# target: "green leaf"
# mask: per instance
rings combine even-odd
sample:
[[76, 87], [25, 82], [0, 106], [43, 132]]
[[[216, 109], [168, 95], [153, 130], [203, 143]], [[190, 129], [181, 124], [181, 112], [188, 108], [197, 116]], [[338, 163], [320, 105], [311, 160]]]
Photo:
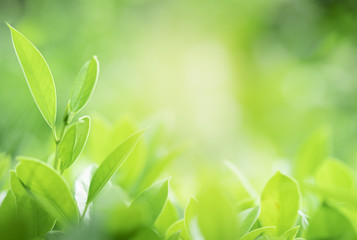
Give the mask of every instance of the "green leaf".
[[353, 173], [350, 169], [341, 162], [333, 159], [327, 160], [320, 166], [315, 175], [316, 183], [320, 188], [329, 189], [333, 189], [342, 190], [340, 189], [350, 190], [354, 188], [354, 183], [355, 181]]
[[188, 203], [185, 209], [184, 216], [184, 220], [186, 232], [188, 233], [188, 235], [192, 237], [191, 228], [192, 223], [193, 219], [197, 218], [198, 212], [198, 205], [199, 207], [197, 200], [191, 198]]
[[157, 180], [160, 175], [171, 162], [181, 155], [183, 151], [188, 147], [184, 145], [182, 145], [173, 149], [168, 153], [162, 157], [156, 159], [147, 166], [143, 174], [143, 176], [140, 182], [139, 191], [139, 192], [151, 185]]
[[271, 232], [276, 229], [274, 226], [267, 226], [269, 227], [264, 227], [256, 229], [246, 234], [242, 237], [241, 236], [240, 240], [254, 240], [256, 239], [263, 234], [266, 234]]
[[169, 179], [168, 179], [164, 181], [161, 181], [153, 185], [140, 194], [137, 198], [135, 198], [130, 207], [133, 208], [145, 209], [147, 213], [148, 217], [148, 223], [146, 224], [150, 225], [154, 224], [164, 207], [168, 197], [169, 187]]
[[63, 240], [65, 238], [65, 234], [63, 232], [56, 230], [52, 231], [51, 231], [46, 234], [45, 240]]
[[166, 238], [169, 239], [174, 235], [177, 235], [175, 234], [179, 233], [179, 237], [184, 240], [190, 240], [191, 238], [189, 237], [185, 228], [184, 219], [181, 219], [172, 224], [169, 228], [166, 233]]
[[83, 109], [89, 100], [92, 94], [96, 84], [99, 72], [99, 63], [96, 56], [94, 56], [88, 61], [87, 61], [78, 74], [73, 84], [70, 100], [69, 104], [71, 112], [76, 113]]
[[113, 175], [121, 166], [131, 153], [135, 147], [143, 131], [140, 131], [130, 136], [124, 141], [116, 147], [112, 153], [104, 160], [94, 174], [90, 184], [88, 196], [86, 206], [88, 206], [94, 199], [103, 188]]
[[3, 187], [3, 186], [7, 185], [8, 179], [8, 171], [10, 167], [11, 163], [11, 159], [10, 156], [9, 156], [4, 153], [0, 153], [0, 191]]
[[10, 182], [11, 190], [15, 198], [17, 214], [20, 219], [26, 223], [26, 227], [25, 231], [28, 235], [28, 237], [38, 237], [45, 236], [46, 233], [52, 229], [55, 223], [55, 219], [46, 212], [42, 207], [37, 204], [27, 192], [16, 175], [15, 171], [10, 171]]
[[181, 231], [178, 231], [174, 233], [166, 239], [170, 240], [179, 240]]
[[[135, 196], [138, 192], [136, 194], [131, 191], [140, 176], [145, 168], [147, 159], [145, 142], [141, 139], [140, 139], [130, 155], [115, 175], [115, 180], [112, 181], [121, 186], [131, 194]], [[138, 127], [135, 121], [130, 117], [126, 116], [115, 122], [114, 126], [112, 126], [110, 131], [102, 131], [99, 135], [97, 131], [95, 137], [94, 135], [94, 144], [96, 148], [101, 147], [97, 145], [98, 140], [95, 139], [97, 137], [106, 139], [103, 141], [106, 142], [106, 149], [112, 150], [111, 149], [116, 146], [113, 144], [120, 142], [124, 140], [129, 136], [138, 131]], [[105, 151], [103, 153], [106, 155], [111, 152], [109, 150], [106, 154]]]
[[254, 189], [250, 183], [237, 167], [231, 162], [227, 161], [225, 161], [226, 172], [224, 177], [228, 180], [225, 181], [231, 183], [224, 187], [228, 188], [228, 192], [231, 192], [235, 201], [240, 204], [244, 201], [251, 201], [252, 203], [252, 199], [258, 198], [256, 191]]
[[83, 214], [86, 204], [86, 202], [88, 194], [90, 182], [93, 175], [96, 169], [96, 165], [90, 165], [90, 166], [83, 170], [74, 183], [74, 196], [77, 203], [78, 207], [80, 213]]
[[307, 231], [306, 238], [309, 239], [337, 239], [342, 240], [357, 239], [356, 233], [354, 231], [353, 227], [348, 219], [336, 209], [328, 205], [324, 204], [311, 217], [309, 227]]
[[21, 157], [19, 157], [20, 162], [16, 168], [16, 174], [21, 181], [25, 188], [31, 195], [42, 207], [63, 224], [76, 224], [79, 220], [79, 215], [77, 206], [67, 185], [63, 178], [53, 169], [42, 162], [37, 160]]
[[198, 224], [202, 234], [206, 240], [213, 240], [217, 239], [226, 240], [236, 239], [238, 235], [238, 224], [234, 208], [224, 194], [220, 190], [218, 186], [205, 186], [200, 192], [197, 198], [199, 203], [198, 210]]
[[23, 230], [24, 226], [24, 222], [23, 222], [17, 217], [16, 210], [16, 206], [15, 199], [11, 191], [10, 190], [5, 193], [5, 197], [1, 203], [0, 208], [0, 227], [1, 239], [25, 239], [26, 237], [26, 233], [22, 231], [19, 231], [19, 228]]
[[282, 234], [280, 238], [283, 240], [294, 240], [299, 230], [300, 226], [295, 226], [297, 227], [294, 227], [290, 229], [283, 234]]
[[309, 176], [312, 176], [317, 168], [323, 160], [327, 158], [330, 152], [330, 130], [326, 127], [321, 127], [314, 132], [307, 140], [303, 145], [297, 158], [295, 170], [296, 176], [299, 181]]
[[65, 132], [63, 138], [59, 144], [58, 149], [58, 157], [60, 161], [60, 169], [61, 173], [73, 164], [79, 156], [83, 149], [86, 143], [89, 134], [90, 128], [90, 117], [85, 116], [80, 118], [79, 117], [79, 121], [69, 127]]
[[155, 229], [162, 235], [166, 235], [165, 234], [170, 225], [179, 219], [178, 212], [174, 204], [168, 199], [161, 213], [157, 219], [154, 225]]
[[240, 219], [240, 223], [238, 236], [239, 238], [245, 235], [253, 226], [257, 220], [259, 216], [260, 212], [260, 207], [258, 206], [255, 207], [251, 209], [248, 209], [239, 213], [238, 218]]
[[48, 65], [42, 55], [30, 41], [17, 30], [9, 25], [8, 26], [11, 32], [13, 45], [27, 82], [33, 97], [41, 113], [48, 124], [51, 128], [55, 128], [56, 110], [56, 93], [55, 84], [51, 73]]
[[156, 231], [150, 228], [146, 228], [136, 233], [133, 237], [129, 238], [129, 240], [161, 240], [160, 236], [156, 233]]
[[295, 180], [292, 179], [287, 176], [277, 172], [268, 182], [264, 188], [261, 197], [261, 208], [260, 221], [263, 226], [277, 226], [277, 234], [278, 236], [282, 234], [293, 226], [297, 220], [300, 203], [300, 194], [298, 186]]

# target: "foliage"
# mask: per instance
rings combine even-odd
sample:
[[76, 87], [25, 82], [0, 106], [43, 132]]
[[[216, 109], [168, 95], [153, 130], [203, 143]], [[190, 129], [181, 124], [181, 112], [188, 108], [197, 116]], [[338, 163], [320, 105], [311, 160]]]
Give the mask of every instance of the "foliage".
[[[154, 136], [150, 141], [142, 139], [143, 130], [138, 130], [128, 119], [107, 131], [104, 122], [96, 121], [95, 138], [90, 139], [92, 122], [90, 116], [78, 116], [88, 102], [95, 88], [99, 72], [99, 63], [97, 57], [93, 57], [82, 67], [73, 84], [72, 91], [60, 123], [56, 122], [57, 110], [57, 96], [55, 84], [50, 70], [44, 58], [31, 42], [17, 30], [9, 25], [12, 37], [14, 48], [36, 105], [52, 132], [53, 153], [49, 159], [38, 159], [22, 156], [17, 157], [17, 162], [14, 167], [6, 154], [0, 154], [0, 233], [2, 239], [44, 239], [48, 240], [93, 239], [124, 239], [213, 240], [217, 239], [238, 240], [351, 239], [357, 239], [357, 192], [354, 173], [350, 168], [340, 161], [328, 157], [330, 144], [328, 131], [324, 128], [319, 129], [308, 139], [299, 152], [293, 173], [291, 177], [279, 170], [268, 180], [258, 195], [244, 175], [240, 173], [234, 164], [229, 162], [224, 166], [229, 173], [216, 180], [204, 181], [193, 198], [186, 199], [186, 207], [179, 201], [178, 190], [171, 186], [171, 178], [162, 179], [162, 174], [172, 161], [180, 155], [184, 148], [178, 147], [158, 158], [153, 152], [157, 147]], [[91, 157], [81, 157], [87, 143], [94, 148], [89, 151], [97, 152]], [[228, 175], [233, 178], [226, 182]], [[96, 159], [104, 155], [103, 159]]]

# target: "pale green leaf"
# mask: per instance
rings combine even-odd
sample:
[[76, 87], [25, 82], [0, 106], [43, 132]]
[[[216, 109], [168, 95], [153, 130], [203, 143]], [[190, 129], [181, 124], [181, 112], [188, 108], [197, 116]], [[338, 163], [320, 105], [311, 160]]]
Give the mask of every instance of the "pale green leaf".
[[62, 231], [54, 230], [49, 232], [46, 235], [45, 240], [63, 240], [65, 236], [65, 235]]
[[32, 196], [42, 207], [63, 224], [74, 224], [79, 222], [79, 214], [77, 206], [67, 185], [63, 178], [54, 170], [50, 167], [42, 162], [37, 160], [22, 157], [19, 158], [20, 162], [16, 168], [16, 174], [27, 190]]
[[0, 191], [3, 187], [3, 186], [7, 185], [8, 181], [8, 171], [11, 163], [11, 159], [10, 156], [9, 156], [4, 153], [0, 153]]
[[333, 239], [344, 240], [357, 239], [357, 236], [350, 221], [340, 212], [336, 209], [328, 205], [324, 204], [317, 211], [317, 212], [312, 215], [306, 236], [307, 239]]
[[169, 187], [169, 179], [167, 179], [167, 180], [156, 183], [147, 189], [143, 192], [136, 198], [135, 198], [130, 207], [133, 208], [145, 209], [147, 213], [148, 217], [148, 225], [150, 225], [154, 224], [164, 207], [168, 197]]
[[325, 127], [321, 127], [314, 132], [306, 141], [303, 145], [299, 153], [296, 163], [295, 170], [296, 176], [299, 181], [305, 178], [313, 175], [315, 171], [322, 161], [326, 159], [330, 152], [330, 134], [329, 129]]
[[157, 180], [160, 175], [171, 162], [181, 155], [183, 151], [188, 147], [184, 145], [177, 147], [173, 149], [168, 153], [163, 156], [156, 159], [151, 162], [146, 168], [143, 174], [142, 180], [140, 181], [140, 185], [138, 189], [139, 192], [151, 185], [151, 184]]
[[355, 181], [353, 173], [350, 169], [341, 162], [333, 159], [328, 159], [319, 167], [315, 175], [316, 183], [320, 188], [342, 190], [340, 189], [350, 190], [354, 188], [354, 183]]
[[265, 186], [261, 196], [261, 213], [259, 218], [262, 226], [277, 226], [277, 235], [280, 235], [291, 228], [295, 223], [298, 216], [298, 212], [300, 204], [300, 194], [297, 182], [287, 176], [277, 172], [268, 182]]
[[197, 218], [198, 212], [198, 203], [196, 199], [191, 198], [188, 203], [185, 209], [184, 215], [184, 219], [185, 227], [186, 231], [191, 238], [192, 236], [191, 231], [191, 227], [193, 219], [196, 218]]
[[166, 239], [170, 240], [179, 240], [180, 239], [180, 235], [181, 231], [178, 231], [174, 233]]
[[280, 239], [285, 240], [294, 240], [299, 230], [300, 226], [295, 226], [297, 227], [294, 227], [288, 230], [283, 234], [281, 235]]
[[236, 239], [238, 235], [238, 224], [236, 214], [233, 207], [225, 195], [221, 191], [218, 186], [207, 186], [202, 189], [199, 194], [197, 198], [199, 203], [198, 210], [198, 224], [202, 234], [206, 240], [213, 240], [217, 239], [226, 240]]
[[90, 117], [86, 116], [79, 118], [79, 121], [73, 124], [66, 130], [62, 139], [58, 146], [58, 158], [60, 162], [60, 169], [61, 173], [69, 167], [74, 163], [81, 153], [86, 143], [89, 134], [90, 128]]
[[27, 82], [33, 97], [40, 111], [44, 118], [51, 128], [55, 128], [56, 110], [56, 93], [55, 84], [51, 73], [48, 65], [42, 55], [30, 41], [17, 30], [9, 25], [8, 26], [10, 29], [12, 37], [13, 45]]
[[269, 233], [275, 230], [276, 228], [273, 226], [267, 226], [269, 227], [264, 227], [256, 229], [246, 234], [242, 237], [241, 236], [240, 240], [253, 240], [257, 239], [261, 235]]
[[69, 103], [71, 112], [76, 113], [83, 109], [89, 100], [92, 94], [96, 84], [99, 72], [99, 63], [96, 56], [93, 56], [81, 69], [76, 78], [73, 84], [72, 90]]
[[244, 201], [246, 201], [258, 198], [258, 196], [256, 192], [250, 183], [237, 167], [231, 162], [227, 161], [225, 161], [226, 172], [224, 174], [225, 181], [226, 183], [225, 188], [233, 195], [233, 199], [239, 204], [243, 202]]
[[184, 240], [190, 240], [191, 238], [189, 237], [185, 228], [184, 219], [181, 219], [172, 224], [169, 228], [166, 233], [166, 239], [168, 239], [179, 232], [179, 237]]
[[26, 231], [29, 237], [37, 237], [46, 236], [44, 235], [54, 227], [55, 219], [44, 210], [40, 205], [36, 203], [34, 199], [28, 194], [18, 178], [15, 172], [11, 170], [10, 175], [10, 182], [11, 190], [15, 198], [17, 214], [20, 219], [26, 223], [26, 227], [25, 231]]
[[88, 196], [86, 205], [88, 206], [94, 199], [103, 188], [104, 186], [110, 179], [113, 175], [121, 166], [131, 153], [135, 147], [143, 131], [140, 131], [130, 136], [124, 141], [120, 144], [114, 150], [101, 164], [94, 174], [90, 184]]
[[260, 212], [260, 208], [259, 206], [253, 207], [255, 208], [245, 210], [239, 213], [238, 218], [240, 223], [239, 227], [239, 231], [238, 236], [239, 238], [246, 234], [253, 226], [257, 220], [259, 216]]
[[170, 225], [179, 219], [178, 212], [175, 205], [168, 199], [161, 213], [157, 219], [154, 225], [155, 229], [162, 235], [166, 235], [165, 234]]
[[74, 196], [78, 206], [79, 211], [82, 215], [85, 208], [87, 198], [89, 189], [90, 182], [94, 173], [96, 169], [95, 165], [90, 165], [90, 166], [83, 170], [74, 183]]
[[[134, 185], [138, 180], [145, 167], [147, 158], [146, 153], [146, 147], [143, 139], [140, 139], [137, 144], [135, 148], [119, 170], [116, 175], [115, 182], [117, 183], [125, 189], [130, 193]], [[126, 116], [121, 119], [115, 123], [110, 132], [106, 138], [107, 145], [110, 146], [114, 143], [120, 142], [124, 140], [129, 136], [137, 131], [138, 127], [135, 121], [130, 117]], [[106, 132], [99, 134], [102, 135]]]

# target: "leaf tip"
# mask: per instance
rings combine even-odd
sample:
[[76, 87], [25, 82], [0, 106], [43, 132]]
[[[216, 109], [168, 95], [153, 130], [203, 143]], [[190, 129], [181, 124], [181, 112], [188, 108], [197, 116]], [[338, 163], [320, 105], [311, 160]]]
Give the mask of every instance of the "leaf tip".
[[6, 21], [3, 22], [7, 25], [8, 28], [12, 29], [13, 27]]

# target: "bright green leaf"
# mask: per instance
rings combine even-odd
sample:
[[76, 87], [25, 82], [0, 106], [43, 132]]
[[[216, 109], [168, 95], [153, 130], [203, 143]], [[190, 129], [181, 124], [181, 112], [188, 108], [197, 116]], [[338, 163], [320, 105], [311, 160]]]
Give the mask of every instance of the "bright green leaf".
[[123, 163], [129, 156], [136, 145], [143, 131], [140, 131], [130, 136], [118, 146], [114, 150], [101, 164], [94, 174], [90, 184], [88, 196], [86, 205], [88, 206], [94, 199], [103, 188], [104, 186], [110, 179], [116, 171], [120, 168]]
[[60, 169], [61, 173], [73, 164], [79, 156], [83, 149], [86, 143], [89, 134], [90, 126], [90, 119], [87, 115], [79, 119], [79, 121], [69, 127], [65, 132], [63, 138], [59, 144], [58, 149], [58, 158], [60, 162]]
[[67, 185], [62, 177], [50, 167], [40, 161], [22, 157], [19, 158], [20, 162], [16, 168], [16, 174], [23, 184], [28, 192], [32, 195], [35, 200], [39, 202], [42, 207], [63, 224], [69, 224], [78, 223], [79, 219], [79, 215], [77, 206]]
[[263, 226], [277, 226], [277, 235], [280, 235], [291, 228], [295, 223], [298, 216], [298, 212], [300, 204], [300, 194], [298, 186], [296, 181], [284, 175], [279, 172], [277, 172], [268, 182], [265, 186], [261, 196], [261, 208], [260, 221]]
[[169, 179], [167, 179], [167, 180], [156, 183], [147, 189], [143, 192], [136, 198], [135, 198], [130, 207], [133, 208], [139, 208], [147, 210], [148, 218], [148, 225], [153, 225], [156, 220], [162, 211], [164, 207], [168, 197], [169, 187]]
[[96, 56], [93, 56], [81, 69], [76, 78], [73, 84], [72, 90], [69, 103], [71, 112], [76, 113], [83, 109], [89, 100], [92, 94], [96, 84], [99, 72], [99, 63]]
[[44, 118], [51, 128], [55, 128], [56, 112], [56, 91], [54, 81], [48, 65], [42, 55], [30, 41], [17, 30], [9, 25], [8, 26], [10, 29], [12, 37], [13, 44], [19, 61], [25, 76], [26, 80], [31, 92], [34, 99], [40, 111]]

